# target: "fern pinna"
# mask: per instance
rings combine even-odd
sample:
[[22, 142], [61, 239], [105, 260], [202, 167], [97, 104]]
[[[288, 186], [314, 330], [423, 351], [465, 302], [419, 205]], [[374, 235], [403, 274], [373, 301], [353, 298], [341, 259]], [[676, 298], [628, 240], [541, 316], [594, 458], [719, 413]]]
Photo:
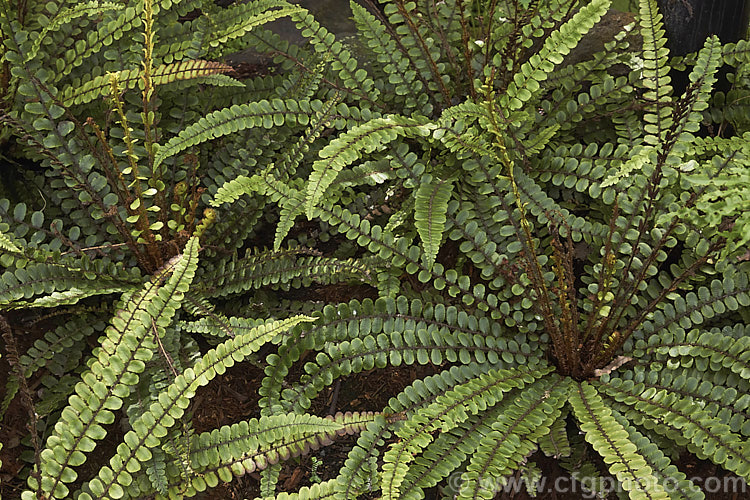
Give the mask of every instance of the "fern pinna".
[[[708, 39], [701, 52], [678, 60], [670, 59], [655, 1], [641, 0], [636, 24], [629, 24], [597, 53], [570, 55], [610, 8], [608, 0], [516, 2], [382, 0], [381, 6], [350, 4], [359, 36], [355, 41], [340, 41], [306, 11], [281, 0], [259, 0], [222, 9], [196, 0], [127, 4], [94, 2], [50, 11], [2, 9], [5, 58], [13, 68], [2, 95], [12, 105], [3, 118], [5, 136], [16, 134], [15, 155], [35, 160], [48, 174], [0, 201], [3, 305], [28, 313], [53, 306], [64, 322], [19, 359], [14, 386], [41, 369], [68, 376], [49, 390], [42, 404], [50, 424], [29, 475], [25, 497], [189, 497], [250, 471], [261, 470], [261, 497], [352, 498], [374, 492], [386, 498], [421, 498], [434, 486], [461, 498], [491, 498], [513, 472], [520, 472], [535, 493], [540, 470], [531, 457], [536, 450], [558, 458], [583, 484], [602, 495], [577, 457], [595, 454], [631, 498], [703, 498], [703, 493], [672, 461], [684, 449], [745, 479], [750, 478], [746, 393], [748, 384], [748, 277], [744, 174], [748, 167], [747, 124], [727, 97], [747, 93], [747, 46]], [[240, 361], [263, 368], [259, 416], [199, 435], [191, 430], [190, 403], [198, 388]], [[375, 413], [317, 417], [310, 410], [326, 388], [353, 373], [419, 363], [432, 366], [435, 374], [415, 380]], [[279, 493], [279, 461], [327, 444], [334, 434], [361, 433], [337, 476], [292, 493]], [[240, 81], [219, 58], [239, 45], [271, 56], [280, 73]], [[118, 420], [128, 418], [124, 438], [94, 477], [79, 478], [77, 471]], [[369, 298], [326, 304], [291, 289], [339, 282], [364, 287]], [[308, 44], [292, 45], [261, 24], [288, 15]], [[714, 75], [727, 64], [735, 87], [726, 96], [713, 94]], [[678, 97], [669, 82], [672, 68], [689, 71], [690, 86]], [[67, 350], [88, 362], [78, 367], [64, 364]], [[39, 202], [36, 187], [53, 194], [47, 207]], [[86, 341], [98, 333], [98, 347], [89, 353]], [[124, 42], [137, 31], [139, 44]]]

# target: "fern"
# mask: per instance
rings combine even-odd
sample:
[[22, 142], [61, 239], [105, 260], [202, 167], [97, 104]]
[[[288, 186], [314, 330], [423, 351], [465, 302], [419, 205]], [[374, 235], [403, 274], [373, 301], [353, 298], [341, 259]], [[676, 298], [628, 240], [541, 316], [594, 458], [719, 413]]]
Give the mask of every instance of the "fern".
[[[19, 359], [4, 405], [25, 388], [27, 377], [40, 377], [41, 398], [28, 398], [46, 433], [22, 498], [194, 497], [236, 477], [257, 472], [263, 498], [423, 498], [431, 487], [460, 498], [492, 498], [514, 473], [534, 492], [540, 472], [535, 452], [558, 458], [577, 480], [614, 478], [628, 498], [702, 498], [703, 493], [672, 461], [686, 451], [748, 480], [748, 341], [747, 190], [746, 43], [723, 45], [712, 36], [697, 54], [671, 60], [656, 1], [640, 0], [638, 18], [593, 52], [581, 48], [611, 4], [606, 0], [575, 2], [382, 1], [381, 11], [350, 4], [359, 38], [339, 39], [305, 10], [282, 0], [257, 0], [224, 8], [203, 0], [145, 1], [130, 5], [91, 2], [77, 6], [4, 5], [0, 10], [3, 44], [0, 94], [5, 104], [0, 134], [15, 165], [36, 165], [0, 190], [0, 302], [21, 325], [55, 323]], [[198, 390], [240, 362], [262, 370], [257, 418], [242, 417], [220, 429], [197, 429], [191, 405]], [[354, 374], [416, 365], [423, 374], [371, 412], [317, 417], [325, 391]], [[292, 493], [278, 493], [281, 462], [330, 444], [335, 435], [359, 433], [338, 476]], [[245, 47], [267, 55], [270, 75], [245, 79], [226, 56]], [[288, 15], [306, 43], [295, 46], [261, 25]], [[733, 87], [727, 94], [713, 90], [720, 66], [728, 64]], [[688, 71], [689, 86], [676, 96], [669, 75], [675, 70]], [[103, 462], [85, 467], [113, 440]], [[603, 495], [604, 487], [586, 481], [586, 491]]]

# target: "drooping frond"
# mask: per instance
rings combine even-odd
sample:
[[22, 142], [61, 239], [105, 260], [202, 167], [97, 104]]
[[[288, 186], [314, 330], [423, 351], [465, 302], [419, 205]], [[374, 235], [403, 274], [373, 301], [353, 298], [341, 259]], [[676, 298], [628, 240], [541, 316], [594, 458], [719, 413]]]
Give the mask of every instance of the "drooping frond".
[[323, 197], [327, 189], [342, 169], [363, 155], [380, 149], [385, 145], [400, 136], [412, 136], [423, 137], [429, 135], [434, 127], [427, 120], [418, 118], [409, 118], [393, 115], [382, 118], [376, 118], [362, 125], [354, 127], [349, 131], [330, 142], [319, 154], [321, 158], [313, 164], [313, 170], [308, 181], [307, 190], [308, 201], [306, 207], [308, 218], [312, 218], [315, 207]]
[[186, 128], [164, 145], [159, 148], [154, 160], [155, 167], [160, 165], [166, 159], [188, 148], [213, 139], [250, 128], [260, 127], [269, 129], [286, 123], [290, 125], [298, 124], [307, 124], [313, 111], [309, 103], [291, 100], [283, 101], [278, 99], [269, 102], [265, 100], [248, 104], [236, 105], [213, 112]]

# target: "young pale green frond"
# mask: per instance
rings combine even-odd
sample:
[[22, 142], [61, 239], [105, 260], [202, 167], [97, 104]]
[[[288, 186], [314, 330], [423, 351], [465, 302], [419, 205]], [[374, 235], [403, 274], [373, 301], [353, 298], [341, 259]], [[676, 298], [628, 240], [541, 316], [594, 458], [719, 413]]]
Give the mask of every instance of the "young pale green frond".
[[580, 428], [585, 434], [586, 439], [603, 458], [610, 471], [618, 480], [631, 499], [669, 500], [670, 496], [654, 474], [652, 469], [639, 451], [638, 446], [630, 440], [628, 432], [612, 415], [612, 410], [605, 405], [595, 385], [584, 382], [572, 385], [568, 397], [573, 411], [580, 423]]
[[319, 154], [321, 158], [313, 164], [313, 170], [309, 178], [307, 186], [307, 193], [308, 197], [306, 209], [308, 219], [313, 217], [314, 209], [323, 198], [326, 190], [331, 184], [342, 169], [364, 155], [380, 149], [400, 136], [411, 137], [424, 137], [430, 135], [434, 125], [424, 118], [409, 118], [393, 115], [374, 119], [362, 125], [356, 126], [349, 131], [339, 136], [322, 149]]
[[421, 180], [416, 195], [414, 219], [416, 228], [421, 238], [427, 263], [431, 265], [434, 261], [440, 248], [445, 227], [447, 206], [453, 190], [453, 183], [445, 180], [435, 179], [427, 173]]

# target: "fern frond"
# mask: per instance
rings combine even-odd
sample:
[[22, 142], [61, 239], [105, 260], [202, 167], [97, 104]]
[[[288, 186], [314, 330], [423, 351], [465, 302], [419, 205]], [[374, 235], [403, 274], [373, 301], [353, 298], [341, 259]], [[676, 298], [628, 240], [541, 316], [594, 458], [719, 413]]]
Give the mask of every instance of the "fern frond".
[[[178, 81], [203, 78], [210, 76], [233, 71], [232, 67], [223, 63], [201, 60], [188, 60], [176, 63], [160, 65], [153, 68], [151, 75], [153, 85], [164, 85]], [[75, 83], [61, 89], [60, 101], [66, 106], [78, 105], [90, 102], [100, 97], [109, 95], [111, 86], [110, 74], [95, 77], [84, 83]], [[121, 70], [118, 75], [118, 84], [121, 90], [129, 90], [143, 85], [143, 69]], [[204, 78], [203, 82], [208, 82]]]
[[[96, 445], [96, 441], [104, 438], [108, 432], [99, 424], [110, 424], [115, 420], [113, 411], [121, 407], [132, 386], [138, 383], [139, 377], [156, 348], [153, 332], [168, 325], [192, 279], [197, 266], [198, 240], [193, 238], [187, 245], [184, 253], [168, 263], [167, 267], [140, 291], [126, 296], [124, 303], [105, 332], [101, 347], [93, 353], [97, 359], [82, 377], [82, 381], [76, 385], [76, 394], [70, 397], [68, 407], [64, 409], [52, 435], [47, 440], [47, 448], [41, 453], [40, 481], [32, 474], [27, 482], [32, 490], [41, 491], [55, 498], [66, 498], [70, 492], [65, 484], [75, 481], [77, 473], [71, 468], [83, 464]], [[167, 274], [172, 274], [163, 286], [158, 286]]]
[[421, 137], [428, 136], [434, 127], [428, 120], [420, 118], [408, 118], [395, 115], [391, 115], [386, 117], [374, 119], [362, 125], [357, 126], [333, 140], [320, 151], [319, 156], [323, 159], [315, 161], [306, 189], [308, 197], [306, 208], [308, 218], [312, 218], [315, 207], [323, 197], [327, 188], [332, 184], [338, 174], [345, 166], [350, 164], [363, 155], [379, 149], [399, 136], [412, 137]]
[[381, 487], [383, 498], [387, 500], [398, 498], [401, 484], [408, 470], [409, 464], [420, 451], [432, 441], [432, 433], [436, 431], [446, 432], [467, 419], [471, 415], [501, 402], [505, 393], [515, 388], [521, 388], [551, 372], [553, 368], [544, 368], [530, 371], [519, 367], [513, 370], [495, 370], [454, 388], [438, 398], [435, 402], [408, 420], [404, 424], [396, 433], [401, 438], [399, 442], [392, 444], [384, 456], [385, 463], [382, 469]]
[[629, 440], [634, 443], [659, 481], [667, 490], [671, 497], [689, 500], [703, 500], [706, 496], [695, 483], [686, 477], [685, 473], [679, 470], [655, 443], [642, 434], [621, 414], [613, 411], [613, 416], [616, 420], [628, 433]]
[[159, 400], [152, 403], [146, 412], [131, 422], [132, 430], [127, 433], [110, 462], [110, 466], [103, 467], [96, 478], [88, 483], [88, 488], [96, 498], [108, 496], [122, 497], [124, 489], [132, 480], [131, 474], [143, 469], [143, 463], [152, 457], [150, 449], [159, 445], [169, 429], [183, 416], [198, 388], [205, 385], [219, 374], [256, 351], [275, 336], [298, 323], [313, 319], [303, 316], [298, 316], [280, 321], [269, 321], [245, 334], [237, 336], [224, 342], [208, 352], [193, 366], [178, 375], [166, 390], [162, 391]]
[[284, 492], [279, 493], [273, 497], [268, 497], [264, 500], [322, 500], [333, 497], [334, 489], [337, 484], [335, 478], [321, 483], [314, 483], [309, 486], [304, 486], [297, 492], [290, 493]]
[[158, 149], [154, 159], [154, 168], [158, 167], [164, 160], [188, 148], [213, 139], [250, 128], [260, 127], [268, 129], [284, 124], [293, 125], [297, 123], [304, 124], [308, 123], [314, 111], [311, 107], [309, 102], [289, 100], [285, 101], [275, 99], [269, 102], [265, 100], [247, 104], [231, 106], [211, 113], [186, 128]]
[[46, 25], [38, 35], [29, 51], [26, 55], [26, 60], [29, 61], [35, 58], [48, 33], [56, 31], [63, 25], [70, 22], [75, 18], [91, 15], [99, 15], [103, 12], [110, 10], [120, 10], [125, 6], [110, 2], [105, 2], [101, 3], [97, 0], [93, 0], [88, 2], [78, 4], [73, 7], [66, 8], [58, 11], [54, 18]]
[[651, 388], [643, 390], [643, 385], [615, 378], [600, 386], [603, 393], [617, 403], [617, 409], [631, 421], [667, 438], [680, 446], [684, 446], [699, 458], [708, 459], [746, 479], [750, 477], [750, 452], [747, 448], [747, 440], [740, 435], [731, 431], [728, 424], [696, 406], [690, 397], [683, 397], [673, 392]]
[[667, 132], [672, 125], [671, 88], [670, 81], [668, 59], [669, 50], [666, 46], [666, 37], [656, 0], [639, 0], [639, 16], [640, 32], [643, 40], [642, 47], [643, 68], [642, 81], [646, 91], [643, 97], [649, 102], [648, 111], [644, 117], [646, 135], [644, 139], [647, 144], [657, 147], [666, 137]]
[[[508, 403], [501, 403], [505, 409], [491, 425], [492, 430], [482, 438], [476, 451], [472, 456], [466, 470], [463, 474], [459, 498], [481, 498], [490, 499], [494, 497], [500, 479], [509, 474], [536, 448], [536, 441], [550, 431], [550, 426], [560, 415], [560, 408], [566, 401], [570, 383], [552, 375], [537, 381], [533, 384], [525, 387], [519, 396]], [[489, 482], [493, 487], [488, 488], [488, 480], [494, 480]]]
[[647, 498], [655, 500], [669, 500], [669, 494], [659, 482], [636, 445], [630, 439], [628, 432], [612, 415], [612, 410], [604, 404], [596, 386], [584, 382], [572, 387], [569, 393], [570, 403], [584, 433], [586, 439], [603, 458], [611, 473], [618, 479], [624, 490], [628, 492], [631, 498]]
[[421, 179], [416, 195], [414, 219], [416, 228], [422, 241], [425, 256], [428, 266], [434, 262], [440, 247], [445, 226], [447, 208], [453, 189], [453, 184], [449, 181], [434, 179], [428, 174]]
[[212, 272], [202, 276], [202, 284], [195, 289], [210, 297], [233, 294], [268, 285], [283, 288], [306, 286], [313, 282], [327, 283], [349, 279], [370, 280], [373, 273], [367, 266], [354, 259], [339, 259], [320, 256], [313, 250], [302, 248], [277, 251], [248, 251], [244, 259], [224, 261]]
[[305, 11], [301, 7], [290, 4], [283, 0], [258, 0], [249, 3], [239, 4], [220, 11], [218, 15], [212, 16], [211, 21], [215, 28], [210, 31], [203, 42], [204, 46], [217, 47], [235, 38], [241, 37], [254, 28], [274, 20]]
[[[594, 0], [579, 10], [570, 20], [548, 36], [539, 52], [531, 57], [528, 62], [524, 63], [509, 85], [505, 94], [501, 96], [499, 102], [508, 115], [513, 111], [519, 109], [541, 90], [540, 82], [544, 81], [552, 71], [555, 65], [562, 64], [564, 56], [568, 54], [578, 43], [583, 36], [599, 21], [609, 6], [610, 0]], [[498, 60], [495, 65], [502, 68], [502, 62]]]

